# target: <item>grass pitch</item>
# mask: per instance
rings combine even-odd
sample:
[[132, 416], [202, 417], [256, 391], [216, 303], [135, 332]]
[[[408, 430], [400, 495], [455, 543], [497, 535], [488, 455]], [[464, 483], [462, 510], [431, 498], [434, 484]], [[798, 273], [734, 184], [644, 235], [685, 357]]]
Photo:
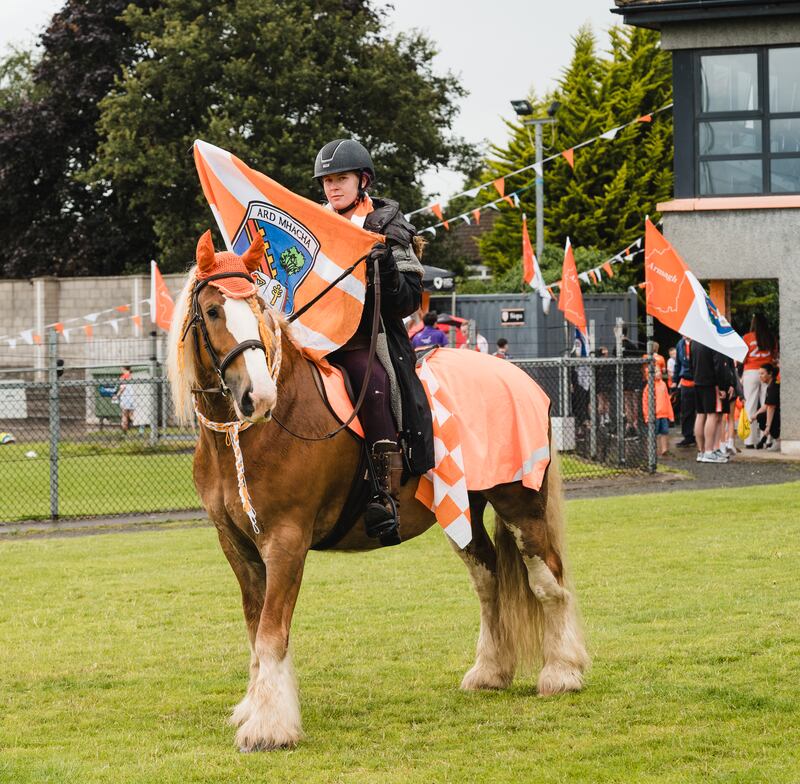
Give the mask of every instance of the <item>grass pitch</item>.
[[398, 548], [367, 555], [311, 554], [292, 632], [307, 738], [295, 751], [240, 756], [224, 717], [246, 688], [247, 653], [237, 585], [210, 528], [0, 543], [0, 782], [8, 783], [366, 782], [797, 782], [800, 778], [798, 687], [800, 680], [800, 642], [798, 581], [800, 484], [568, 502], [571, 558], [594, 664], [584, 693], [543, 700], [536, 697], [532, 678], [519, 678], [507, 692], [464, 694], [456, 686], [471, 664], [478, 622], [477, 604], [462, 566], [438, 530]]

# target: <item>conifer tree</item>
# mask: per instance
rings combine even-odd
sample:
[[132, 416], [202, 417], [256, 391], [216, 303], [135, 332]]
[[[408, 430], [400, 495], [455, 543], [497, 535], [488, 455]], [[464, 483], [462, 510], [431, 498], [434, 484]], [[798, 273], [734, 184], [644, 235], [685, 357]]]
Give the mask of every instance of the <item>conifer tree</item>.
[[[561, 247], [568, 235], [575, 246], [594, 249], [600, 257], [613, 255], [643, 233], [644, 216], [657, 218], [656, 205], [672, 196], [672, 121], [669, 111], [655, 116], [651, 122], [641, 122], [619, 131], [614, 140], [601, 140], [574, 152], [574, 170], [561, 158], [545, 165], [545, 241]], [[560, 101], [555, 127], [544, 130], [545, 158], [584, 141], [671, 103], [671, 66], [669, 54], [660, 50], [658, 33], [637, 28], [611, 28], [609, 57], [598, 57], [595, 36], [586, 26], [575, 35], [573, 58], [554, 92], [532, 102], [539, 117], [552, 100]], [[531, 216], [535, 214], [534, 174], [530, 171], [506, 180], [506, 192], [529, 186], [520, 194], [522, 211], [505, 208], [493, 228], [481, 241], [481, 253], [487, 265], [500, 274], [519, 259], [521, 243], [521, 211]], [[535, 158], [529, 129], [518, 122], [508, 122], [511, 137], [506, 147], [496, 147], [480, 179], [487, 181], [533, 163]], [[641, 278], [641, 263], [617, 266], [613, 287], [626, 286]], [[553, 255], [547, 253], [542, 265], [547, 280], [556, 279], [561, 270], [551, 270]]]

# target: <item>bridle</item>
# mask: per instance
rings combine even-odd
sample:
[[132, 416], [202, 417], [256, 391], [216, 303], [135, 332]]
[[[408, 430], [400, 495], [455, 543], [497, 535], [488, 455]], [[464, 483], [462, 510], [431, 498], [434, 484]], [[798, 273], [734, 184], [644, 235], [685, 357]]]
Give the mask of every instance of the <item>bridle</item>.
[[[192, 296], [191, 313], [182, 336], [182, 343], [192, 327], [198, 358], [200, 354], [200, 339], [198, 335], [198, 327], [220, 383], [219, 387], [207, 389], [192, 389], [193, 394], [216, 393], [226, 396], [230, 391], [224, 379], [225, 371], [234, 359], [247, 350], [256, 349], [263, 350], [269, 367], [269, 354], [262, 340], [248, 340], [240, 342], [220, 360], [211, 343], [199, 302], [199, 295], [203, 288], [214, 280], [237, 277], [253, 282], [249, 274], [237, 272], [224, 272], [195, 280]], [[250, 521], [253, 531], [257, 535], [261, 533], [257, 523], [256, 512], [248, 491], [244, 469], [244, 463], [238, 434], [252, 425], [249, 421], [216, 422], [204, 416], [195, 403], [195, 412], [201, 424], [213, 431], [225, 434], [234, 454], [239, 494], [243, 509]], [[295, 433], [273, 416], [275, 423], [291, 436], [307, 441], [320, 441], [332, 438], [351, 424], [363, 404], [369, 384], [369, 371], [365, 376], [359, 396], [348, 419], [334, 430], [320, 437], [306, 436]], [[374, 305], [368, 363], [369, 369], [375, 357], [380, 317], [380, 278], [376, 263], [373, 267]], [[363, 256], [289, 319], [291, 321], [299, 317], [368, 257]], [[281, 364], [281, 331], [278, 319], [273, 319], [274, 325], [275, 346], [270, 374], [276, 384]], [[375, 474], [370, 462], [370, 474]]]
[[[219, 380], [219, 387], [207, 389], [193, 389], [193, 393], [217, 393], [227, 396], [230, 390], [225, 381], [225, 372], [236, 357], [250, 349], [262, 350], [269, 360], [268, 350], [262, 341], [251, 339], [243, 341], [234, 346], [221, 360], [211, 343], [204, 318], [199, 303], [199, 295], [203, 288], [213, 281], [226, 278], [242, 278], [253, 284], [252, 276], [242, 272], [224, 272], [211, 275], [205, 278], [195, 280], [192, 296], [191, 313], [182, 337], [184, 342], [190, 329], [194, 328], [195, 346], [199, 357], [200, 351], [200, 339], [198, 335], [198, 326], [203, 339], [204, 346], [211, 360], [215, 372]], [[273, 318], [276, 343], [272, 365], [270, 372], [274, 382], [277, 378], [281, 362], [281, 332], [278, 320]]]

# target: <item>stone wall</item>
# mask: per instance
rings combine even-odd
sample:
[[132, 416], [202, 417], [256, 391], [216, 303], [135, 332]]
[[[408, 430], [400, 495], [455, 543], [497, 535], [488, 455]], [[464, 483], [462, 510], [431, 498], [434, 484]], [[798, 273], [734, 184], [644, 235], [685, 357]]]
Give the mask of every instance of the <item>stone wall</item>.
[[[46, 345], [29, 345], [21, 333], [30, 330], [44, 339], [47, 324], [62, 322], [68, 331], [67, 339], [59, 337], [59, 355], [74, 362], [92, 364], [92, 358], [108, 354], [116, 359], [120, 352], [105, 350], [115, 344], [130, 344], [131, 359], [149, 355], [149, 333], [155, 328], [150, 321], [148, 303], [143, 301], [150, 295], [150, 275], [66, 278], [44, 277], [29, 280], [0, 280], [0, 301], [5, 306], [0, 309], [0, 368], [44, 368], [46, 364]], [[93, 325], [93, 335], [90, 341], [82, 327], [93, 322], [82, 317], [127, 304], [131, 310], [122, 313], [113, 312], [99, 315]], [[184, 273], [163, 276], [171, 294], [176, 298], [185, 280]], [[131, 318], [134, 314], [142, 317], [142, 329], [138, 330]], [[116, 332], [108, 322], [115, 318], [118, 322]], [[137, 342], [147, 343], [141, 350], [132, 347]]]

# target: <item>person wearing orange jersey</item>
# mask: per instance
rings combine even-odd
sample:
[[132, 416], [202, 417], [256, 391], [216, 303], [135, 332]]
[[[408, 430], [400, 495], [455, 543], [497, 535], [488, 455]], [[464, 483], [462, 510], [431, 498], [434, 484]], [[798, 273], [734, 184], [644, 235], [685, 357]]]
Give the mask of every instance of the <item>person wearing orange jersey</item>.
[[[660, 373], [656, 371], [654, 388], [655, 398], [656, 432], [658, 444], [658, 452], [661, 457], [668, 453], [670, 423], [674, 421], [674, 414], [667, 385]], [[649, 385], [645, 385], [642, 396], [642, 406], [645, 423], [649, 423], [650, 402]]]

